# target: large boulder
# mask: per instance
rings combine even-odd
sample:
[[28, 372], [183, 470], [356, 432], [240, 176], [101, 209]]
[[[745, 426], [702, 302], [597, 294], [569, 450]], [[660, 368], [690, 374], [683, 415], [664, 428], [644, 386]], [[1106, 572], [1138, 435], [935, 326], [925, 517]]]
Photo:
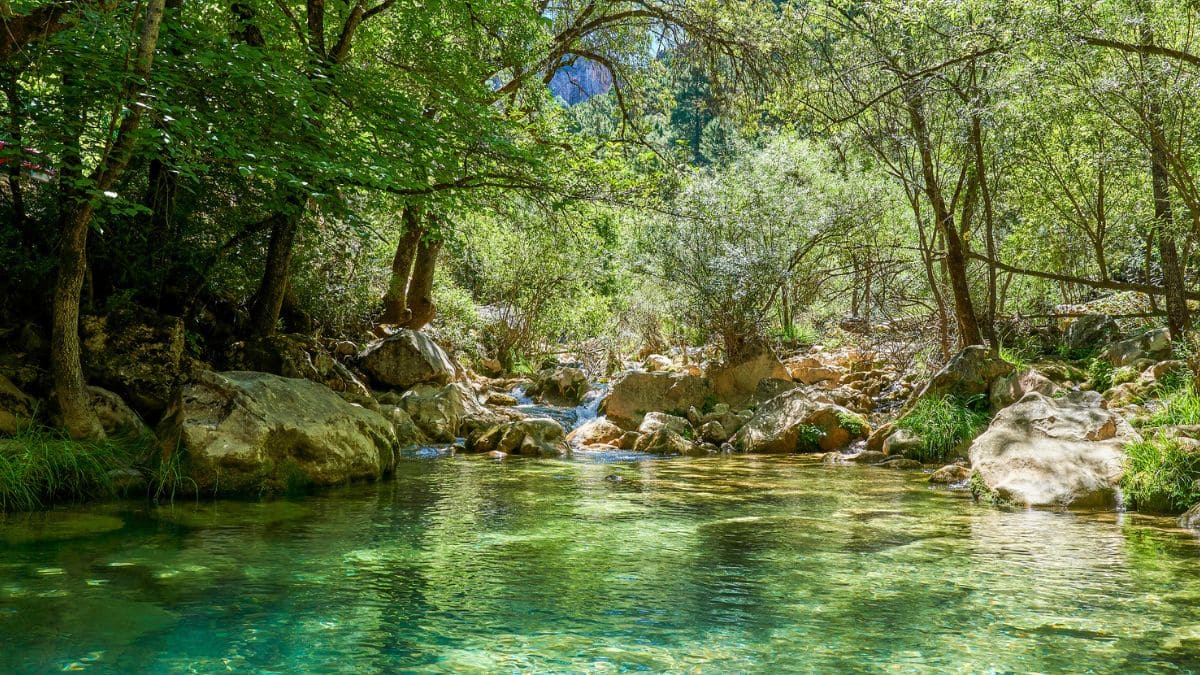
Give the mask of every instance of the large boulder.
[[638, 428], [638, 432], [644, 435], [654, 433], [662, 429], [667, 429], [686, 438], [693, 435], [693, 430], [688, 420], [682, 417], [659, 412], [651, 412], [646, 414]]
[[467, 448], [473, 453], [497, 452], [527, 456], [547, 456], [552, 457], [567, 454], [570, 450], [565, 440], [565, 431], [557, 421], [549, 418], [530, 418], [508, 422], [477, 432], [468, 440]]
[[992, 383], [990, 394], [990, 401], [993, 409], [999, 410], [1019, 400], [1027, 393], [1036, 392], [1049, 396], [1053, 396], [1062, 389], [1051, 380], [1032, 368], [1026, 368], [1007, 376], [998, 378]]
[[754, 399], [762, 380], [776, 380], [785, 383], [791, 381], [792, 377], [787, 368], [769, 351], [763, 350], [734, 364], [718, 366], [710, 369], [707, 374], [713, 385], [713, 392], [718, 400], [739, 408]]
[[636, 430], [647, 412], [657, 411], [683, 415], [692, 407], [702, 409], [712, 402], [713, 391], [711, 382], [705, 378], [673, 373], [653, 373], [630, 371], [620, 376], [613, 382], [605, 404], [605, 411], [608, 419], [627, 430]]
[[668, 428], [662, 427], [650, 433], [639, 436], [632, 449], [639, 452], [668, 455], [680, 455], [707, 454], [692, 442]]
[[582, 446], [616, 444], [623, 435], [625, 431], [612, 422], [604, 418], [597, 418], [587, 422], [570, 432], [567, 436], [567, 441], [572, 444]]
[[1149, 331], [1138, 336], [1112, 343], [1106, 348], [1104, 356], [1115, 368], [1134, 364], [1144, 359], [1158, 361], [1169, 357], [1171, 350], [1171, 342], [1168, 329], [1159, 329]]
[[394, 467], [398, 445], [392, 423], [379, 414], [347, 402], [326, 387], [310, 381], [256, 372], [200, 372], [183, 389], [179, 401], [160, 424], [159, 433], [167, 453], [182, 451], [188, 476], [198, 493], [217, 495], [252, 495], [293, 491], [307, 487], [331, 485], [362, 479], [379, 479]]
[[849, 410], [835, 404], [815, 401], [802, 390], [793, 390], [768, 401], [758, 408], [751, 419], [736, 433], [730, 441], [735, 448], [746, 452], [781, 453], [829, 451], [844, 449], [855, 439], [864, 439], [871, 433], [867, 422]]
[[370, 390], [360, 377], [335, 358], [347, 351], [354, 353], [355, 349], [353, 343], [346, 342], [336, 343], [330, 349], [317, 339], [303, 334], [278, 334], [254, 340], [236, 343], [230, 352], [228, 360], [233, 369], [261, 371], [293, 378], [302, 378], [323, 384], [353, 403], [367, 404], [373, 399]]
[[905, 407], [910, 408], [919, 400], [926, 397], [939, 398], [949, 395], [964, 399], [982, 395], [988, 395], [995, 380], [1010, 375], [1014, 370], [1013, 366], [983, 346], [973, 345], [966, 348], [957, 354], [944, 366], [922, 387], [915, 392]]
[[445, 385], [455, 379], [457, 370], [449, 355], [429, 337], [424, 332], [402, 329], [393, 334], [369, 344], [361, 354], [359, 364], [375, 383], [383, 387], [406, 389], [422, 384]]
[[86, 316], [81, 319], [82, 359], [85, 375], [89, 383], [114, 391], [133, 407], [149, 417], [156, 418], [172, 404], [185, 375], [188, 362], [184, 359], [185, 335], [183, 320], [177, 317], [163, 316], [142, 308], [132, 307], [103, 316]]
[[1073, 392], [1058, 399], [1032, 391], [996, 415], [988, 429], [973, 442], [968, 453], [972, 467], [988, 490], [1001, 500], [1028, 506], [1070, 506], [1090, 508], [1111, 508], [1119, 505], [1119, 487], [1123, 473], [1124, 445], [1138, 439], [1138, 435], [1123, 418], [1105, 408], [1099, 394], [1092, 392]]
[[0, 374], [0, 434], [12, 434], [25, 428], [32, 422], [35, 405], [33, 399], [21, 391], [8, 379]]
[[106, 434], [119, 436], [136, 437], [148, 434], [149, 430], [140, 416], [127, 405], [123, 399], [115, 393], [99, 387], [89, 386], [87, 390], [90, 402]]
[[1091, 349], [1105, 345], [1119, 338], [1121, 334], [1120, 328], [1112, 318], [1103, 314], [1087, 314], [1076, 318], [1068, 326], [1064, 337], [1067, 347], [1074, 350], [1080, 350]]
[[532, 386], [527, 392], [529, 396], [543, 401], [552, 405], [565, 406], [577, 406], [582, 402], [590, 387], [586, 375], [579, 368], [563, 367], [558, 367], [541, 370], [537, 375]]

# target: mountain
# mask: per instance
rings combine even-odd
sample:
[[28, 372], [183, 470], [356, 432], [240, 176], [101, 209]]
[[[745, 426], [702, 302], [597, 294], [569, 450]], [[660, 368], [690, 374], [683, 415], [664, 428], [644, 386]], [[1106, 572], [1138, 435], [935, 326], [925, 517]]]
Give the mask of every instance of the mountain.
[[586, 101], [593, 96], [607, 93], [611, 88], [613, 83], [611, 75], [608, 70], [596, 62], [580, 57], [573, 64], [561, 67], [555, 74], [549, 85], [553, 94], [564, 101], [569, 106]]

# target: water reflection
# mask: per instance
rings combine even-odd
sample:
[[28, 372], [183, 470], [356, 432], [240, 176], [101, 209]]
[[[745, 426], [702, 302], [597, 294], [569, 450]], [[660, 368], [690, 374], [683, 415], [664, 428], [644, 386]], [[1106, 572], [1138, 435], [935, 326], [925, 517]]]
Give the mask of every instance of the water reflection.
[[360, 672], [405, 670], [485, 672], [499, 670], [802, 670], [865, 669], [1004, 670], [1151, 670], [1200, 667], [1200, 585], [1197, 540], [1156, 519], [1035, 511], [1002, 511], [975, 505], [963, 494], [930, 489], [921, 475], [872, 468], [830, 467], [799, 457], [732, 457], [609, 462], [580, 455], [573, 461], [514, 460], [498, 464], [474, 456], [406, 460], [393, 483], [347, 488], [301, 502], [185, 504], [159, 510], [133, 504], [93, 509], [72, 528], [56, 525], [57, 538], [36, 541], [9, 524], [0, 569], [0, 672], [41, 672], [66, 668], [113, 672], [250, 670]]

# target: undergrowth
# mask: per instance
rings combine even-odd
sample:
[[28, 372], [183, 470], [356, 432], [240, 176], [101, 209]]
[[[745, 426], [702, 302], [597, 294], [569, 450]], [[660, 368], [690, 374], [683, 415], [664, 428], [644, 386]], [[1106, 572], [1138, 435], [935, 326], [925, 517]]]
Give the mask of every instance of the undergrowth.
[[1166, 426], [1195, 425], [1200, 424], [1200, 395], [1189, 380], [1169, 381], [1165, 376], [1157, 387], [1155, 393], [1162, 398], [1161, 406], [1144, 421], [1143, 426]]
[[1125, 474], [1122, 481], [1123, 492], [1129, 505], [1143, 511], [1170, 513], [1183, 512], [1200, 501], [1200, 454], [1191, 452], [1176, 439], [1161, 433], [1152, 438], [1125, 445], [1126, 459]]
[[1088, 365], [1087, 372], [1093, 391], [1103, 392], [1111, 388], [1114, 383], [1114, 370], [1109, 361], [1103, 358], [1093, 358]]
[[982, 408], [984, 404], [981, 398], [965, 400], [951, 396], [946, 396], [939, 398], [927, 398], [921, 400], [897, 422], [897, 427], [911, 432], [920, 438], [922, 442], [912, 458], [927, 463], [944, 461], [965, 441], [976, 436], [988, 424], [989, 416]]
[[38, 427], [32, 427], [7, 437], [0, 438], [0, 512], [41, 509], [58, 502], [114, 496], [119, 489], [123, 471], [132, 468], [152, 451], [152, 439], [141, 437], [115, 437], [94, 441], [76, 441], [60, 430]]

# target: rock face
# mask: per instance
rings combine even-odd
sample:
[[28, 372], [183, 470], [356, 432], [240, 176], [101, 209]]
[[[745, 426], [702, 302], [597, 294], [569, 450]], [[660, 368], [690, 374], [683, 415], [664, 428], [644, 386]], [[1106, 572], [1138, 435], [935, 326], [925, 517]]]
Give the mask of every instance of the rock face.
[[1051, 397], [1061, 388], [1052, 381], [1034, 369], [1027, 368], [1008, 376], [996, 379], [991, 385], [990, 399], [993, 409], [999, 410], [1021, 399], [1026, 393], [1037, 392]]
[[713, 391], [717, 399], [736, 407], [743, 406], [754, 397], [762, 380], [777, 380], [787, 384], [792, 378], [788, 370], [770, 351], [763, 351], [736, 364], [717, 367], [709, 370], [708, 376], [713, 384]]
[[25, 428], [32, 420], [34, 405], [33, 399], [26, 395], [9, 380], [0, 374], [0, 434], [12, 434]]
[[1120, 328], [1112, 318], [1103, 314], [1087, 314], [1074, 319], [1066, 329], [1065, 338], [1067, 346], [1072, 349], [1085, 349], [1105, 345], [1120, 337]]
[[966, 348], [957, 354], [922, 387], [916, 391], [905, 407], [910, 408], [917, 401], [923, 398], [950, 395], [962, 398], [967, 398], [978, 395], [988, 395], [995, 379], [1010, 375], [1014, 370], [1013, 366], [995, 355], [986, 347], [975, 345]]
[[497, 452], [527, 456], [557, 456], [569, 453], [569, 448], [565, 441], [565, 431], [559, 423], [550, 418], [531, 418], [505, 423], [477, 433], [468, 441], [468, 450], [479, 453]]
[[682, 417], [659, 412], [651, 412], [646, 414], [637, 431], [643, 435], [655, 433], [663, 428], [685, 437], [694, 433], [688, 420]]
[[512, 420], [510, 416], [484, 407], [469, 387], [460, 383], [454, 383], [443, 386], [424, 384], [414, 386], [397, 399], [393, 393], [380, 398], [382, 402], [395, 402], [430, 439], [441, 442], [451, 442], [461, 435], [468, 435], [477, 430]]
[[1105, 351], [1104, 357], [1115, 367], [1120, 367], [1133, 364], [1142, 359], [1159, 360], [1169, 356], [1171, 349], [1171, 342], [1167, 329], [1159, 329], [1146, 332], [1142, 335], [1110, 344]]
[[1099, 395], [1094, 392], [1075, 392], [1057, 400], [1033, 391], [998, 413], [987, 430], [972, 443], [969, 452], [970, 463], [985, 485], [1001, 499], [1028, 506], [1072, 506], [1090, 508], [1112, 508], [1119, 504], [1119, 487], [1123, 472], [1124, 444], [1138, 439], [1138, 435], [1123, 418], [1104, 408]]
[[577, 428], [567, 435], [567, 441], [572, 444], [585, 446], [592, 445], [616, 444], [625, 432], [618, 426], [605, 418], [595, 418]]
[[703, 408], [712, 396], [712, 384], [708, 379], [687, 375], [668, 373], [651, 373], [632, 371], [624, 374], [614, 381], [605, 404], [607, 418], [628, 431], [637, 429], [647, 412], [657, 411], [675, 413], [685, 413], [690, 407]]
[[254, 372], [211, 373], [203, 370], [183, 389], [180, 401], [160, 425], [159, 434], [167, 451], [183, 451], [186, 470], [199, 493], [217, 495], [248, 495], [292, 491], [310, 486], [332, 485], [360, 479], [378, 479], [393, 468], [398, 444], [392, 424], [383, 416], [347, 402], [326, 387], [310, 381]]
[[783, 453], [829, 451], [843, 449], [854, 440], [868, 437], [870, 430], [865, 420], [843, 407], [814, 401], [802, 390], [795, 390], [781, 395], [760, 406], [753, 416], [730, 440], [735, 448], [746, 452]]
[[261, 371], [293, 378], [302, 378], [323, 384], [353, 403], [367, 404], [372, 398], [370, 390], [362, 380], [343, 364], [335, 359], [336, 352], [356, 351], [353, 343], [345, 342], [339, 343], [332, 349], [326, 348], [318, 339], [302, 334], [279, 334], [239, 344], [228, 357], [233, 369]]
[[419, 384], [431, 384], [444, 385], [455, 379], [456, 371], [454, 363], [442, 348], [422, 332], [403, 329], [394, 334], [369, 344], [360, 356], [360, 365], [373, 381], [384, 387], [407, 389]]
[[93, 408], [106, 434], [110, 435], [139, 436], [149, 431], [142, 419], [115, 393], [99, 387], [90, 386], [86, 389]]
[[81, 319], [82, 361], [88, 382], [114, 391], [134, 408], [156, 418], [172, 403], [183, 378], [184, 328], [182, 320], [176, 317], [163, 316], [138, 308], [131, 308], [103, 316], [86, 316]]
[[579, 368], [559, 367], [540, 371], [528, 392], [530, 396], [551, 404], [561, 406], [577, 406], [582, 402], [590, 387], [586, 375]]

